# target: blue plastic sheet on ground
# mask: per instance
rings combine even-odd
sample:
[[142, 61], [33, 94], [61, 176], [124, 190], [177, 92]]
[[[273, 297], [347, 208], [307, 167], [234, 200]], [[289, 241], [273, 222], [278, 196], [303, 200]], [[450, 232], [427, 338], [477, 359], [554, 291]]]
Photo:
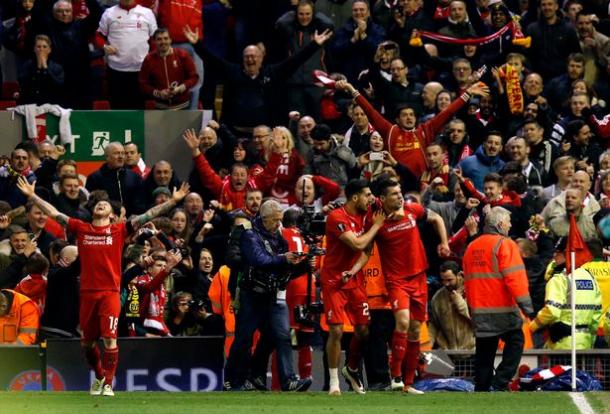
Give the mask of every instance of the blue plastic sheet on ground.
[[426, 392], [435, 391], [447, 391], [470, 392], [474, 391], [474, 385], [470, 382], [466, 380], [458, 378], [441, 378], [439, 379], [427, 379], [421, 380], [415, 383], [413, 387], [418, 390]]
[[[571, 370], [568, 370], [561, 375], [541, 382], [524, 383], [523, 379], [520, 382], [520, 389], [525, 390], [550, 391], [571, 391]], [[602, 391], [603, 389], [600, 382], [592, 375], [584, 371], [577, 370], [576, 375], [576, 384], [578, 392], [591, 391]], [[537, 368], [528, 372], [523, 378], [530, 378], [543, 369], [541, 368]]]

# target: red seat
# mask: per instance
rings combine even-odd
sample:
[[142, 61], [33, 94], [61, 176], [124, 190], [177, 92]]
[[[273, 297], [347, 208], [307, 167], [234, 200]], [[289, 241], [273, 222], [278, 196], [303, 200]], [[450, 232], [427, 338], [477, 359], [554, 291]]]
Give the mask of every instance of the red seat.
[[0, 100], [0, 110], [5, 110], [8, 108], [15, 107], [17, 104], [15, 100]]
[[93, 110], [109, 110], [111, 109], [110, 102], [107, 100], [95, 100], [97, 101], [93, 101]]
[[12, 81], [5, 81], [2, 85], [2, 95], [1, 93], [2, 100], [15, 100], [19, 98], [20, 88], [18, 82]]
[[156, 110], [157, 108], [154, 100], [146, 100], [145, 103], [145, 110]]

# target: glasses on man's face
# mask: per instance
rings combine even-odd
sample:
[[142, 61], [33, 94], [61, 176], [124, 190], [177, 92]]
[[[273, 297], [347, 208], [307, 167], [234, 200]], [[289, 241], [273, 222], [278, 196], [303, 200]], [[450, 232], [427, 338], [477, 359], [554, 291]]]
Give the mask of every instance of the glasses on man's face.
[[469, 69], [471, 68], [463, 67], [457, 67], [453, 69], [456, 72], [463, 72], [471, 70]]
[[72, 12], [72, 10], [70, 9], [56, 9], [56, 12], [59, 14], [71, 14]]

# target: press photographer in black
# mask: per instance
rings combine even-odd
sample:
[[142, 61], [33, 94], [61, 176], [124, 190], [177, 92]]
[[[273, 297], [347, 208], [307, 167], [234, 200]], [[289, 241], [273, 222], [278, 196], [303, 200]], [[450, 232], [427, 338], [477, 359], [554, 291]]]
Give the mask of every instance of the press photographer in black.
[[243, 264], [239, 285], [239, 309], [236, 315], [235, 339], [231, 349], [225, 372], [225, 377], [232, 390], [246, 389], [249, 370], [250, 353], [253, 335], [256, 329], [272, 341], [277, 354], [280, 383], [283, 391], [306, 391], [311, 384], [311, 378], [299, 379], [294, 372], [290, 336], [288, 308], [286, 302], [286, 286], [292, 275], [300, 275], [307, 266], [306, 255], [288, 251], [287, 244], [279, 231], [283, 214], [281, 205], [272, 199], [262, 203], [258, 216], [253, 220], [252, 227], [243, 233], [240, 241]]

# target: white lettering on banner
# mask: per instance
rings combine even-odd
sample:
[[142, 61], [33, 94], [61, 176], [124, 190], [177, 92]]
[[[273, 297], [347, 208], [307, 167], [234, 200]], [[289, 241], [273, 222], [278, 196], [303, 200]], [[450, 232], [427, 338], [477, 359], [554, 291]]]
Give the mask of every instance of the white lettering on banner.
[[[205, 368], [194, 368], [190, 370], [190, 391], [195, 392], [204, 392], [213, 391], [217, 388], [218, 380], [216, 374], [212, 370]], [[207, 387], [203, 389], [199, 389], [199, 375], [203, 375], [207, 377], [208, 383]]]
[[[169, 377], [183, 378], [183, 371], [178, 368], [166, 368], [158, 372], [155, 377], [156, 386], [161, 390], [173, 392], [189, 391], [194, 392], [206, 392], [215, 391], [220, 380], [214, 371], [206, 368], [197, 367], [184, 371], [184, 376], [188, 375], [188, 382], [183, 389], [168, 382]], [[156, 374], [148, 369], [141, 368], [125, 369], [125, 391], [149, 391], [148, 378]], [[91, 369], [89, 379], [89, 387], [95, 380], [95, 373]], [[115, 388], [117, 377], [113, 378], [113, 388]], [[176, 382], [184, 383], [181, 380]]]
[[156, 381], [159, 388], [165, 391], [176, 392], [182, 391], [179, 388], [171, 384], [166, 381], [166, 377], [171, 376], [176, 376], [181, 377], [182, 373], [180, 369], [176, 368], [167, 368], [160, 371], [159, 372], [156, 377]]
[[147, 384], [141, 385], [135, 385], [135, 376], [146, 376], [147, 378], [149, 372], [148, 369], [130, 369], [132, 370], [127, 370], [126, 375], [126, 391], [147, 391]]
[[92, 146], [92, 150], [91, 155], [94, 156], [103, 156], [105, 147], [107, 146], [110, 141], [110, 133], [107, 131], [94, 131], [93, 134]]
[[128, 143], [132, 141], [132, 137], [131, 130], [125, 130], [124, 135], [124, 143]]

